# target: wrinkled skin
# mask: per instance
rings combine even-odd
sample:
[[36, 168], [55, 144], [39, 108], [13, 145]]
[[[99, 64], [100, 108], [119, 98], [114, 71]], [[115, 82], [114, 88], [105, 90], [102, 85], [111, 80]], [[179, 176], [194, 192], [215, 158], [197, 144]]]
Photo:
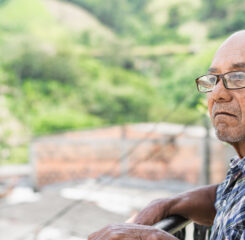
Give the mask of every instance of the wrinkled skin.
[[88, 237], [88, 240], [177, 240], [177, 238], [163, 231], [156, 229], [152, 227], [134, 224], [119, 224], [117, 225], [110, 225], [106, 227], [99, 231], [92, 234]]

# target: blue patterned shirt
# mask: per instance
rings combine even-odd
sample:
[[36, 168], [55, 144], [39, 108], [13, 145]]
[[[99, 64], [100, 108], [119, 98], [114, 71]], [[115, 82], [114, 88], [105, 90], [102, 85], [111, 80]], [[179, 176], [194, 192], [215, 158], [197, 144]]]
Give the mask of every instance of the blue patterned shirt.
[[210, 239], [211, 240], [245, 240], [245, 158], [241, 159], [235, 156], [230, 162], [230, 168], [227, 174], [225, 181], [220, 184], [217, 189], [216, 194], [216, 198], [215, 207], [217, 212], [212, 229], [212, 233]]

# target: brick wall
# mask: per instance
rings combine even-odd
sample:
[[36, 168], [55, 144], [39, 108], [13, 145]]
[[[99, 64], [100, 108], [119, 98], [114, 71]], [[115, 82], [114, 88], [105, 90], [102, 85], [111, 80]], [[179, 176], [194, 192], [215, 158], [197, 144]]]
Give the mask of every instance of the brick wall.
[[[38, 187], [53, 183], [88, 178], [95, 178], [107, 175], [116, 177], [124, 175], [142, 178], [151, 180], [170, 179], [176, 179], [186, 181], [192, 183], [198, 183], [200, 179], [203, 155], [203, 145], [204, 129], [200, 128], [185, 128], [179, 125], [167, 124], [162, 123], [156, 126], [152, 124], [144, 124], [130, 125], [122, 127], [118, 126], [88, 131], [84, 131], [70, 132], [52, 136], [45, 137], [33, 140], [30, 149], [30, 160], [33, 166], [34, 182]], [[212, 149], [211, 182], [218, 182], [222, 180], [226, 172], [227, 164], [226, 160], [228, 157], [230, 149], [212, 136], [211, 143]]]

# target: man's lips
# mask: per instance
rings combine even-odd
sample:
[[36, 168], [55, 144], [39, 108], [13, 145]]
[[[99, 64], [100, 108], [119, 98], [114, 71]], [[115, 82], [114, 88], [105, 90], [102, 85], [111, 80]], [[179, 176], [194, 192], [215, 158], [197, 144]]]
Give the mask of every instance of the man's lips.
[[236, 115], [228, 112], [224, 112], [220, 111], [222, 112], [216, 112], [214, 115], [214, 117], [221, 115], [229, 116], [234, 117], [238, 117]]

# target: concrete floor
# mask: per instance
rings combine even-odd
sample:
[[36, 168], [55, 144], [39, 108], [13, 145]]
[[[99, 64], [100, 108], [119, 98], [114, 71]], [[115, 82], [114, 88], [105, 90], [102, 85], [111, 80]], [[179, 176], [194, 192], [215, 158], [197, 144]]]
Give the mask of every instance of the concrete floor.
[[[99, 184], [93, 180], [89, 180], [75, 184], [52, 186], [44, 189], [38, 194], [32, 192], [30, 188], [20, 191], [21, 187], [14, 189], [11, 195], [0, 201], [0, 240], [81, 240], [85, 240], [89, 234], [109, 224], [124, 222], [133, 212], [143, 208], [147, 203], [156, 198], [172, 196], [176, 192], [184, 190], [189, 187], [183, 185], [181, 190], [179, 183], [173, 185], [172, 189], [165, 190], [154, 183], [147, 183], [139, 180], [129, 181], [125, 181], [121, 179], [109, 184]], [[52, 221], [54, 216], [67, 206], [72, 204], [76, 201], [82, 201], [78, 203], [65, 214]], [[50, 220], [53, 222], [42, 228], [36, 238], [34, 232]], [[168, 188], [172, 184], [168, 183]]]

